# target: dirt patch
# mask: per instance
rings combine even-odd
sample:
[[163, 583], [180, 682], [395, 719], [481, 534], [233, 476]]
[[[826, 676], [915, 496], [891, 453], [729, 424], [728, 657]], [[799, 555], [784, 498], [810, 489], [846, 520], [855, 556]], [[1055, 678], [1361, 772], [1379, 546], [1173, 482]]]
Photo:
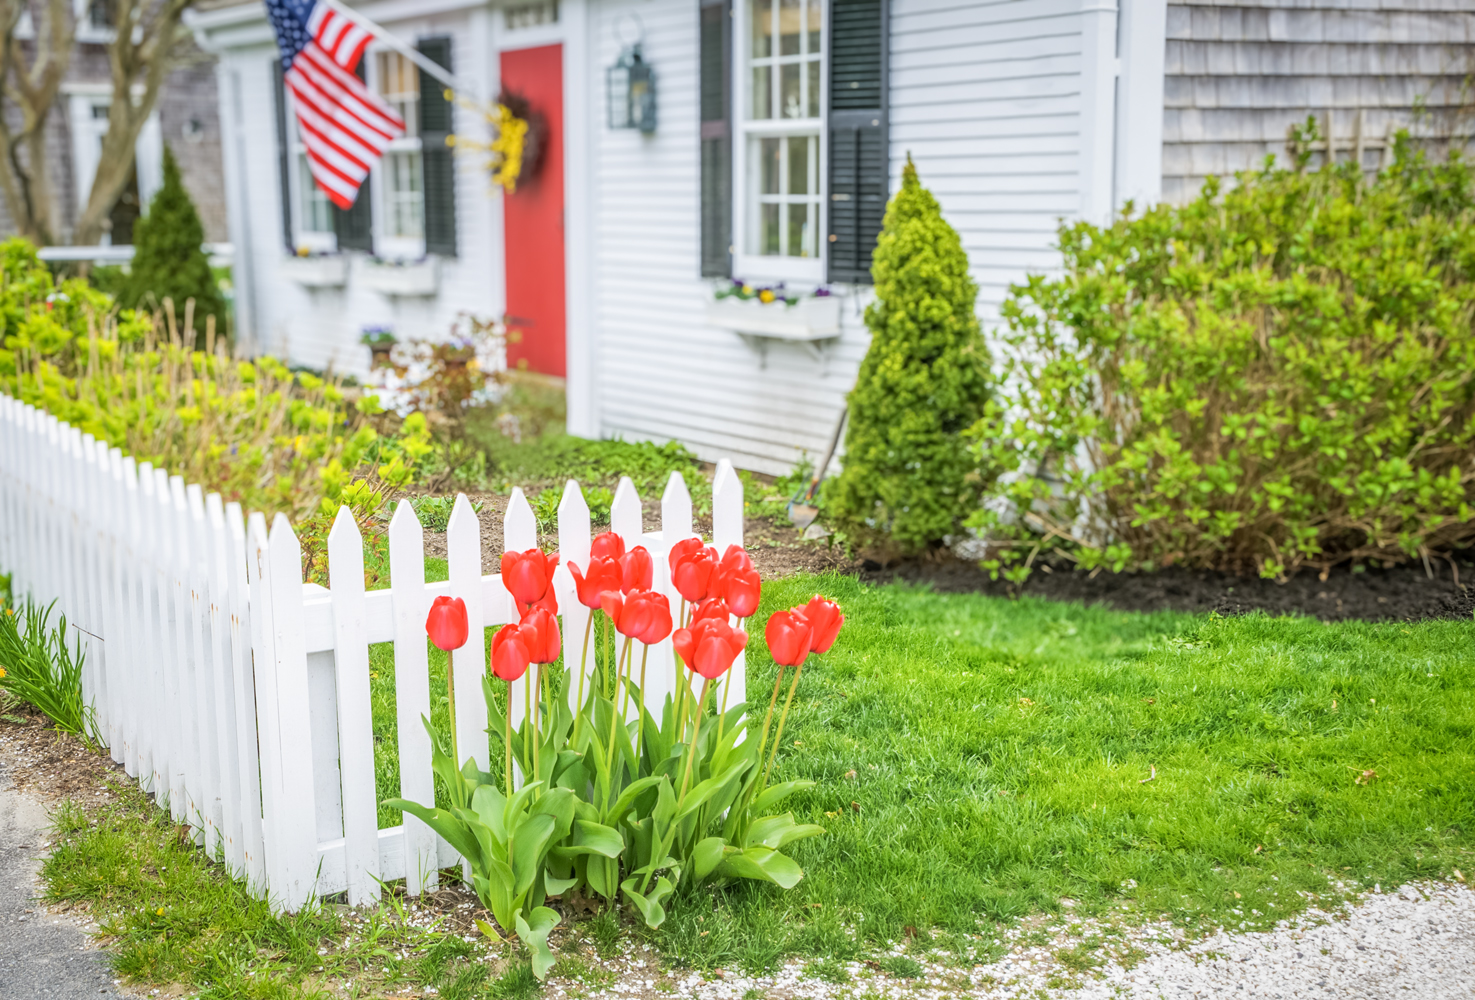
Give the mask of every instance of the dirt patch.
[[1432, 563], [1432, 577], [1420, 563], [1354, 572], [1344, 566], [1332, 569], [1324, 581], [1314, 572], [1300, 573], [1285, 583], [1206, 571], [1170, 568], [1151, 573], [1088, 574], [1065, 567], [1051, 567], [1033, 573], [1022, 587], [991, 579], [973, 563], [950, 558], [912, 561], [884, 569], [871, 563], [861, 568], [861, 578], [876, 583], [898, 581], [928, 585], [941, 592], [972, 592], [1011, 597], [1021, 595], [1110, 606], [1120, 610], [1146, 612], [1162, 610], [1243, 614], [1259, 610], [1274, 615], [1297, 614], [1328, 621], [1363, 620], [1371, 621], [1470, 618], [1475, 609], [1475, 554], [1465, 553], [1456, 558], [1457, 576], [1450, 562]]
[[87, 807], [109, 801], [111, 796], [104, 779], [121, 777], [128, 781], [122, 769], [105, 752], [90, 748], [75, 736], [53, 730], [45, 716], [21, 703], [10, 702], [0, 718], [0, 756], [17, 791], [51, 802], [71, 799]]

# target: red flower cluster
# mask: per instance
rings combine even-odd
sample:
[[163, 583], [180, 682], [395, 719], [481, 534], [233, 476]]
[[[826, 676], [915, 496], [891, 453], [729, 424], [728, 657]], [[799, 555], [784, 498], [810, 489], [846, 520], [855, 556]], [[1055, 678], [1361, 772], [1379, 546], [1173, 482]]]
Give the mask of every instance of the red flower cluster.
[[730, 545], [720, 560], [715, 548], [705, 545], [698, 538], [687, 538], [673, 545], [669, 557], [673, 583], [686, 601], [695, 604], [719, 597], [732, 614], [746, 619], [756, 611], [761, 593], [761, 580], [746, 552], [739, 545]]
[[781, 666], [800, 666], [811, 652], [823, 654], [831, 648], [844, 621], [844, 616], [837, 603], [816, 594], [808, 604], [777, 612], [770, 617], [765, 628], [765, 637], [774, 661]]
[[601, 595], [611, 592], [629, 594], [636, 591], [649, 591], [653, 583], [653, 561], [645, 546], [636, 546], [627, 552], [622, 538], [616, 532], [603, 532], [592, 540], [587, 574], [574, 563], [569, 564], [580, 603], [592, 609], [601, 608]]
[[647, 590], [635, 590], [626, 595], [616, 592], [606, 592], [602, 595], [601, 607], [620, 634], [637, 640], [648, 646], [660, 642], [671, 634], [673, 623], [669, 603], [665, 595]]
[[555, 662], [560, 655], [561, 639], [557, 618], [543, 607], [534, 607], [526, 613], [518, 624], [507, 624], [494, 635], [489, 656], [492, 672], [501, 680], [512, 682], [521, 678], [531, 663], [546, 664]]

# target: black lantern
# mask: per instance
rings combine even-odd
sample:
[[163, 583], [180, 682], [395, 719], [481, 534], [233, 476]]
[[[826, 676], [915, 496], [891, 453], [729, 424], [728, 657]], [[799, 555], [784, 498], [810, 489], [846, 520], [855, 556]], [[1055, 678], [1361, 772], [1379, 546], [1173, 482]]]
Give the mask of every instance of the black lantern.
[[656, 107], [654, 77], [650, 66], [642, 60], [639, 43], [625, 49], [616, 64], [607, 69], [608, 123], [611, 129], [636, 129], [648, 134], [656, 130]]

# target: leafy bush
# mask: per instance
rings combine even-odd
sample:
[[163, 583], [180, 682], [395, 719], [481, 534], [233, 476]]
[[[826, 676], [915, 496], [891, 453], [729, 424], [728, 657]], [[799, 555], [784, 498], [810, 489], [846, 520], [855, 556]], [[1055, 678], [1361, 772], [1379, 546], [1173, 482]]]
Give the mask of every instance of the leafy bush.
[[829, 498], [831, 513], [851, 536], [862, 540], [886, 533], [904, 549], [924, 549], [954, 532], [977, 504], [978, 488], [973, 463], [961, 435], [983, 415], [989, 381], [989, 363], [975, 314], [976, 289], [958, 233], [942, 219], [938, 201], [920, 185], [914, 166], [908, 160], [901, 189], [891, 201], [873, 259], [876, 299], [865, 312], [872, 339], [849, 400], [850, 412], [843, 469]]
[[135, 222], [135, 251], [130, 274], [120, 289], [119, 301], [128, 308], [161, 305], [169, 298], [182, 318], [189, 299], [194, 299], [193, 317], [201, 329], [206, 327], [206, 317], [213, 316], [220, 334], [225, 334], [227, 317], [226, 305], [202, 247], [204, 231], [195, 207], [183, 185], [173, 153], [166, 144], [164, 151], [163, 184], [151, 200], [148, 213]]
[[367, 477], [391, 486], [407, 485], [433, 447], [424, 416], [413, 414], [396, 428], [372, 396], [354, 395], [340, 384], [305, 372], [295, 374], [270, 356], [241, 362], [226, 356], [224, 338], [207, 339], [205, 350], [195, 350], [195, 332], [161, 316], [130, 310], [114, 311], [110, 299], [76, 279], [56, 287], [28, 242], [14, 239], [0, 245], [0, 310], [5, 334], [0, 355], [0, 389], [137, 458], [181, 475], [251, 509], [287, 513], [295, 522], [333, 513], [345, 495], [361, 506], [372, 502], [359, 485]]
[[50, 625], [51, 606], [43, 608], [28, 600], [20, 611], [8, 606], [0, 611], [0, 689], [27, 702], [48, 716], [59, 730], [90, 739], [95, 733], [93, 710], [84, 703], [81, 682], [83, 655], [79, 641], [69, 649], [66, 640], [67, 621], [63, 614], [54, 628]]
[[995, 483], [992, 500], [972, 521], [999, 545], [987, 568], [1021, 579], [1039, 553], [1053, 549], [1085, 568], [1211, 567], [1275, 577], [1346, 561], [1426, 559], [1475, 540], [1475, 309], [1475, 193], [1470, 166], [1458, 157], [1437, 165], [1411, 150], [1405, 136], [1398, 141], [1393, 165], [1370, 183], [1352, 163], [1307, 172], [1305, 155], [1289, 170], [1267, 164], [1226, 191], [1211, 179], [1197, 200], [1181, 208], [1164, 205], [1102, 228], [1081, 222], [1060, 228], [1065, 273], [1015, 287], [1005, 309], [1009, 354], [989, 413], [971, 431], [979, 461]]

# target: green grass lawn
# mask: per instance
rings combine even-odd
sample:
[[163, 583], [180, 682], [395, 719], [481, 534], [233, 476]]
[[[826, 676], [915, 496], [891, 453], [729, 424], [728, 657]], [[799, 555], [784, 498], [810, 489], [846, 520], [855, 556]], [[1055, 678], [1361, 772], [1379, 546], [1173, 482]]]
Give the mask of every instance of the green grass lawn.
[[[822, 591], [841, 600], [849, 620], [834, 650], [804, 672], [780, 759], [782, 777], [812, 777], [819, 786], [791, 802], [801, 820], [822, 824], [829, 832], [794, 848], [807, 877], [790, 893], [752, 884], [695, 891], [675, 901], [654, 941], [671, 960], [702, 966], [768, 968], [785, 953], [843, 960], [907, 935], [963, 957], [986, 958], [996, 922], [1061, 908], [1130, 920], [1164, 914], [1187, 926], [1269, 924], [1305, 907], [1305, 896], [1475, 870], [1475, 622], [1327, 625], [1312, 620], [1128, 614], [1071, 605], [865, 586], [845, 577], [801, 577], [769, 584], [759, 618]], [[50, 891], [58, 899], [88, 899], [119, 912], [120, 947], [155, 981], [190, 980], [194, 949], [221, 950], [245, 930], [226, 904], [125, 863], [99, 876], [96, 857], [128, 850], [121, 827], [75, 823], [45, 869]], [[396, 793], [392, 657], [380, 646], [371, 657], [381, 793]], [[766, 699], [774, 674], [759, 639], [749, 655], [750, 697]], [[312, 953], [284, 945], [276, 962], [282, 981], [311, 977]], [[444, 692], [444, 659], [432, 657], [433, 694]]]

